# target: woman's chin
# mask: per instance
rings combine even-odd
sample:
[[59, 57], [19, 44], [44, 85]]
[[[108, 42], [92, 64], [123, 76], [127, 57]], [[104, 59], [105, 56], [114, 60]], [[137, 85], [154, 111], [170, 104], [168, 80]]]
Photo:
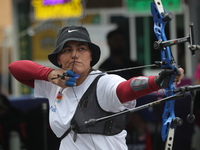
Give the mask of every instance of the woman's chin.
[[76, 68], [74, 68], [73, 71], [75, 74], [80, 75], [86, 75], [90, 73], [90, 69], [85, 70]]

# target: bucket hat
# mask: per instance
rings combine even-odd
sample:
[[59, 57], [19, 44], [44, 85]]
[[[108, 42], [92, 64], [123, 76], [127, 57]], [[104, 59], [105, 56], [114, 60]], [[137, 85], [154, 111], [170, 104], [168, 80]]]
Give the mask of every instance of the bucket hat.
[[65, 27], [60, 30], [59, 30], [56, 41], [56, 47], [54, 51], [48, 55], [48, 59], [49, 59], [51, 63], [58, 67], [62, 67], [58, 64], [57, 58], [58, 54], [62, 49], [65, 43], [69, 41], [76, 41], [87, 42], [90, 49], [92, 53], [92, 61], [90, 63], [91, 67], [93, 66], [99, 61], [101, 53], [100, 47], [93, 43], [92, 43], [88, 32], [86, 28], [81, 26], [68, 26], [66, 27]]

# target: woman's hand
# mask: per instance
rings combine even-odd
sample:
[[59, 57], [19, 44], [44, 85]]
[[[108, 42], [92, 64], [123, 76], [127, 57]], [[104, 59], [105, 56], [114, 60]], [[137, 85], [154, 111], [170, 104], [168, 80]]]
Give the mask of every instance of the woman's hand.
[[70, 70], [64, 71], [66, 70], [60, 69], [56, 69], [58, 70], [54, 70], [49, 73], [48, 77], [48, 81], [52, 82], [52, 83], [61, 87], [61, 88], [72, 87], [76, 85], [76, 80], [74, 72], [73, 72]]
[[180, 84], [181, 80], [184, 76], [184, 70], [181, 68], [177, 68], [176, 72], [175, 72], [171, 69], [163, 69], [155, 79], [156, 84], [162, 88], [167, 88], [170, 81], [170, 76], [175, 74], [176, 73], [174, 80], [175, 83], [176, 81], [176, 84]]
[[178, 68], [180, 72], [180, 75], [175, 76], [174, 81], [175, 79], [176, 84], [180, 84], [181, 82], [181, 80], [184, 76], [184, 70], [182, 68]]

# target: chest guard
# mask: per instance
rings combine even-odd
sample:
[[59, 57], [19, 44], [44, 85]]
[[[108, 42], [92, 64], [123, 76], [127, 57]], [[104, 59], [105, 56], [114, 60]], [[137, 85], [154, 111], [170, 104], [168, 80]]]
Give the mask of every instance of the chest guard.
[[125, 127], [128, 121], [128, 115], [121, 115], [113, 118], [107, 121], [100, 122], [96, 124], [93, 126], [86, 127], [85, 122], [86, 121], [90, 119], [96, 119], [107, 116], [113, 114], [113, 113], [105, 111], [101, 108], [98, 102], [96, 94], [96, 89], [97, 83], [99, 79], [102, 75], [99, 76], [95, 78], [95, 79], [84, 94], [81, 99], [77, 107], [75, 114], [72, 119], [71, 123], [71, 127], [74, 132], [81, 134], [87, 133], [92, 134], [110, 135], [114, 135], [120, 133]]

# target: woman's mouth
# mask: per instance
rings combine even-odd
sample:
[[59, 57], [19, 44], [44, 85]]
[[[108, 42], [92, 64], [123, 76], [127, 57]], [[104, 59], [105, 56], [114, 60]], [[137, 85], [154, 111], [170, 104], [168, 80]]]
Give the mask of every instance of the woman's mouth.
[[75, 61], [69, 63], [72, 64], [76, 64], [81, 62]]

